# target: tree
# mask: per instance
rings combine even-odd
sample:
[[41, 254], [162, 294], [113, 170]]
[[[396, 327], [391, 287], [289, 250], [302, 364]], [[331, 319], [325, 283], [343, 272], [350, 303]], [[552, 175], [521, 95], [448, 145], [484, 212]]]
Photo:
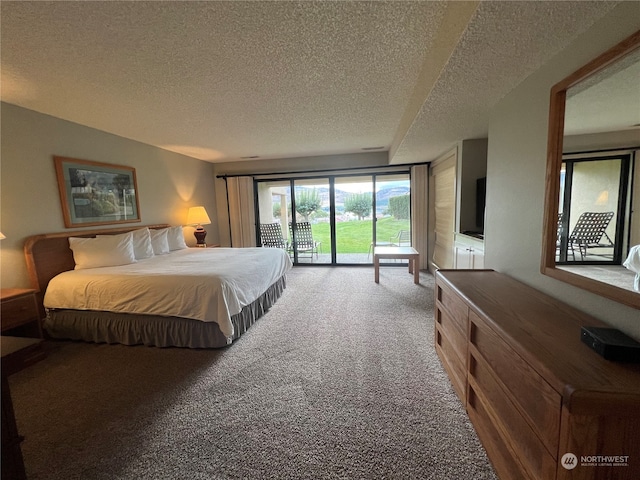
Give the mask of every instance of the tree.
[[410, 195], [400, 195], [402, 196], [390, 197], [389, 202], [388, 212], [393, 215], [395, 219], [404, 220], [410, 218]]
[[372, 205], [372, 193], [355, 193], [350, 195], [345, 198], [344, 207], [346, 212], [351, 212], [357, 215], [359, 220], [363, 219], [371, 213]]
[[321, 208], [321, 201], [319, 193], [315, 188], [311, 189], [301, 189], [296, 192], [295, 203], [296, 212], [301, 215], [302, 215], [305, 221], [309, 221], [309, 215], [317, 210]]

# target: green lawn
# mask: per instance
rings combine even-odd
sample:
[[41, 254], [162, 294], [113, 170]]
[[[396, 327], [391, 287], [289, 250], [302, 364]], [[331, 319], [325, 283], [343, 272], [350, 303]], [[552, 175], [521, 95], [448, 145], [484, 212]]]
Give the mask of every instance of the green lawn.
[[[337, 248], [337, 253], [368, 253], [372, 238], [372, 220], [336, 222]], [[409, 220], [398, 220], [391, 218], [382, 218], [377, 221], [377, 236], [379, 241], [388, 241], [401, 230], [410, 230]], [[312, 224], [312, 229], [314, 240], [322, 242], [324, 252], [328, 254], [331, 243], [330, 240], [330, 225], [327, 223]]]

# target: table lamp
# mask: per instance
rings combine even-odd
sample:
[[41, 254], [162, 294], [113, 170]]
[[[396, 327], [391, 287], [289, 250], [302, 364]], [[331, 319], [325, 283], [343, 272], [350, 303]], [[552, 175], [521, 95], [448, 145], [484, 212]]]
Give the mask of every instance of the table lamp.
[[188, 213], [187, 224], [197, 227], [194, 233], [194, 235], [197, 241], [196, 246], [199, 247], [206, 247], [205, 239], [207, 232], [202, 226], [204, 224], [210, 224], [211, 221], [204, 207], [202, 206], [197, 206], [195, 207], [190, 207]]

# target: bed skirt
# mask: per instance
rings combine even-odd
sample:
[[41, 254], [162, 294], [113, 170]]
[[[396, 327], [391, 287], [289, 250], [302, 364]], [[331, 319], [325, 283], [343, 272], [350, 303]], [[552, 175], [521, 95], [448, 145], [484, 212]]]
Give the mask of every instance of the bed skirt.
[[256, 300], [243, 308], [239, 314], [232, 316], [234, 331], [233, 337], [227, 337], [220, 330], [217, 323], [174, 317], [164, 317], [147, 315], [114, 313], [110, 312], [71, 310], [48, 310], [44, 325], [45, 330], [51, 338], [80, 340], [98, 343], [116, 343], [128, 345], [142, 345], [163, 347], [214, 348], [225, 347], [241, 336], [271, 307], [282, 294], [286, 286], [286, 276], [282, 277], [272, 284], [267, 291]]

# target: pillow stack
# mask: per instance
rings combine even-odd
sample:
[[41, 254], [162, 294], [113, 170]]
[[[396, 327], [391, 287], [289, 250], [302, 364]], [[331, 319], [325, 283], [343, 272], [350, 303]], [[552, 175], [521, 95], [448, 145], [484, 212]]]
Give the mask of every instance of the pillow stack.
[[165, 228], [150, 231], [151, 242], [153, 247], [153, 251], [155, 255], [160, 255], [168, 253], [172, 251], [188, 248], [185, 242], [182, 226], [176, 226], [174, 227]]
[[69, 237], [69, 245], [73, 253], [76, 270], [129, 264], [158, 255], [166, 254], [172, 251], [188, 248], [184, 239], [182, 226], [177, 226], [161, 229], [154, 229], [144, 228], [117, 235], [99, 235], [94, 238]]
[[136, 261], [133, 246], [133, 233], [131, 232], [123, 235], [103, 236], [92, 238], [81, 238], [69, 237], [69, 245], [73, 253], [76, 270], [83, 269], [131, 264]]
[[157, 230], [153, 230], [150, 232], [151, 242], [153, 249], [153, 253], [156, 255], [161, 255], [169, 253], [170, 251], [167, 234], [169, 229], [159, 229]]

